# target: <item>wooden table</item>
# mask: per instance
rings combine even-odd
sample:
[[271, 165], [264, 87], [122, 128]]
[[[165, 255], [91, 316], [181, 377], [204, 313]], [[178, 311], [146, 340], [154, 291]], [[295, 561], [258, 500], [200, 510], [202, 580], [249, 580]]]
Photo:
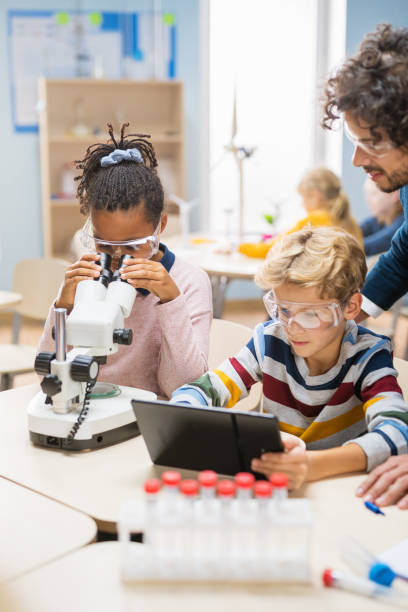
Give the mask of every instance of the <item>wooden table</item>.
[[[231, 584], [123, 584], [120, 579], [120, 544], [116, 542], [106, 542], [88, 546], [19, 579], [9, 585], [8, 597], [25, 612], [54, 612], [58, 601], [58, 612], [88, 612], [93, 609], [102, 612], [129, 612], [135, 610], [146, 612], [157, 612], [162, 609], [168, 612], [225, 612], [225, 610], [267, 612], [308, 612], [388, 612], [392, 609], [389, 605], [350, 593], [322, 587], [320, 578], [322, 570], [327, 566], [348, 571], [338, 555], [344, 535], [353, 534], [375, 554], [402, 539], [408, 530], [408, 512], [399, 511], [395, 508], [388, 509], [386, 518], [370, 514], [354, 496], [353, 491], [360, 478], [350, 477], [323, 482], [309, 486], [314, 505], [315, 522], [314, 545], [312, 555], [313, 581], [311, 585], [295, 585], [269, 584], [265, 585]], [[404, 586], [408, 603], [408, 587]]]
[[[66, 452], [34, 446], [30, 441], [27, 424], [26, 409], [31, 398], [39, 389], [39, 385], [35, 384], [17, 388], [0, 393], [0, 475], [22, 485], [83, 512], [94, 518], [100, 530], [116, 533], [116, 521], [121, 504], [125, 500], [143, 495], [142, 488], [143, 483], [147, 478], [159, 475], [165, 469], [152, 465], [143, 438], [140, 436], [113, 446], [90, 452]], [[185, 476], [193, 473], [185, 470]]]
[[[116, 521], [122, 501], [143, 497], [142, 485], [147, 478], [160, 475], [164, 468], [152, 465], [144, 441], [141, 436], [113, 446], [90, 452], [65, 452], [33, 446], [29, 439], [26, 418], [26, 408], [30, 399], [39, 387], [34, 384], [0, 393], [0, 475], [83, 512], [94, 518], [100, 530], [116, 532]], [[327, 534], [331, 537], [337, 536], [337, 521], [346, 522], [357, 536], [360, 532], [360, 523], [373, 528], [373, 535], [379, 540], [380, 550], [395, 543], [388, 541], [388, 531], [377, 531], [377, 527], [400, 525], [397, 532], [400, 537], [408, 533], [408, 513], [394, 508], [386, 509], [392, 518], [385, 520], [365, 509], [361, 500], [353, 495], [364, 475], [356, 475], [331, 479], [309, 484], [295, 495], [316, 499], [319, 505], [320, 511], [328, 525]], [[184, 476], [195, 476], [195, 472], [182, 470]], [[326, 548], [331, 554], [331, 546]]]
[[[252, 258], [237, 252], [227, 255], [221, 254], [214, 252], [215, 247], [214, 243], [195, 244], [191, 245], [187, 248], [181, 246], [181, 236], [171, 236], [165, 242], [178, 258], [184, 259], [206, 271], [210, 278], [213, 291], [213, 309], [215, 318], [221, 318], [224, 306], [226, 289], [231, 280], [235, 279], [248, 280], [253, 281], [258, 268], [264, 261], [258, 258]], [[194, 238], [196, 234], [190, 235]]]
[[91, 518], [85, 515], [0, 477], [0, 582], [16, 578], [29, 571], [37, 568], [95, 540], [96, 534], [96, 524]]
[[0, 309], [3, 309], [14, 306], [19, 303], [21, 302], [22, 298], [21, 294], [15, 292], [5, 291], [0, 291]]

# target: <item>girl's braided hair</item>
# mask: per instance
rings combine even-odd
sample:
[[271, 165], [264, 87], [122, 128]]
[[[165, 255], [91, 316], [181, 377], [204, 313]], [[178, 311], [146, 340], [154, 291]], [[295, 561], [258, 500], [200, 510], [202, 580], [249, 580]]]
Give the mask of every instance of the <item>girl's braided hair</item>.
[[[144, 204], [144, 209], [147, 220], [155, 226], [158, 222], [164, 206], [164, 197], [163, 188], [156, 170], [158, 165], [154, 149], [151, 143], [147, 139], [151, 136], [144, 134], [129, 134], [125, 136], [125, 131], [130, 123], [125, 123], [121, 126], [119, 143], [115, 138], [112, 125], [108, 122], [107, 126], [110, 138], [106, 144], [98, 143], [88, 146], [84, 159], [75, 161], [76, 168], [83, 173], [74, 178], [79, 182], [77, 189], [81, 213], [88, 214], [93, 209], [112, 212], [118, 209], [125, 210]], [[143, 162], [139, 162], [135, 160], [123, 160], [119, 163], [105, 167], [101, 167], [101, 159], [117, 149], [127, 150], [137, 148], [142, 156]]]

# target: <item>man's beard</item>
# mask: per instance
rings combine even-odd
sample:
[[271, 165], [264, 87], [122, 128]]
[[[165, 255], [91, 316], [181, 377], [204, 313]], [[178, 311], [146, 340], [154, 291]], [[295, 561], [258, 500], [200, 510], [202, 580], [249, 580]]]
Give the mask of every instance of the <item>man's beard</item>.
[[363, 169], [368, 173], [381, 172], [388, 180], [389, 185], [382, 186], [376, 182], [377, 187], [383, 192], [390, 193], [398, 190], [408, 184], [408, 166], [405, 166], [388, 174], [380, 167], [374, 167], [368, 166]]

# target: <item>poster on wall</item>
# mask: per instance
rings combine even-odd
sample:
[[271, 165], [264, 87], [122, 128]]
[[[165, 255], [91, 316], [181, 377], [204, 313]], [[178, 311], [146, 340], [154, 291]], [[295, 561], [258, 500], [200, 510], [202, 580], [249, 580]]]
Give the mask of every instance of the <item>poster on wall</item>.
[[150, 12], [118, 13], [114, 12], [26, 11], [11, 10], [8, 14], [8, 43], [10, 83], [13, 123], [15, 132], [37, 132], [37, 83], [40, 76], [59, 79], [81, 78], [114, 79], [124, 78], [139, 79], [172, 79], [176, 77], [176, 30], [175, 19], [173, 13], [157, 14]]

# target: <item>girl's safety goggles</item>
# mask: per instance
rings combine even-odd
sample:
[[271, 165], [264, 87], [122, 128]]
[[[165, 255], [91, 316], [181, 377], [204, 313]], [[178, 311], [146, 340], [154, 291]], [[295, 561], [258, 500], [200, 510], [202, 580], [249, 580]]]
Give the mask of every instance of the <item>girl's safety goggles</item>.
[[303, 302], [299, 303], [287, 301], [278, 301], [272, 289], [264, 295], [263, 300], [267, 311], [271, 318], [285, 327], [289, 327], [294, 322], [304, 329], [309, 330], [320, 330], [338, 326], [343, 319], [342, 309], [339, 303], [333, 302], [319, 304]]
[[84, 247], [93, 251], [106, 253], [113, 257], [119, 256], [125, 254], [135, 258], [149, 259], [159, 251], [159, 238], [158, 236], [161, 224], [161, 218], [158, 224], [152, 235], [140, 238], [123, 241], [110, 241], [101, 239], [94, 236], [91, 218], [89, 217], [82, 229], [80, 235], [81, 242]]

